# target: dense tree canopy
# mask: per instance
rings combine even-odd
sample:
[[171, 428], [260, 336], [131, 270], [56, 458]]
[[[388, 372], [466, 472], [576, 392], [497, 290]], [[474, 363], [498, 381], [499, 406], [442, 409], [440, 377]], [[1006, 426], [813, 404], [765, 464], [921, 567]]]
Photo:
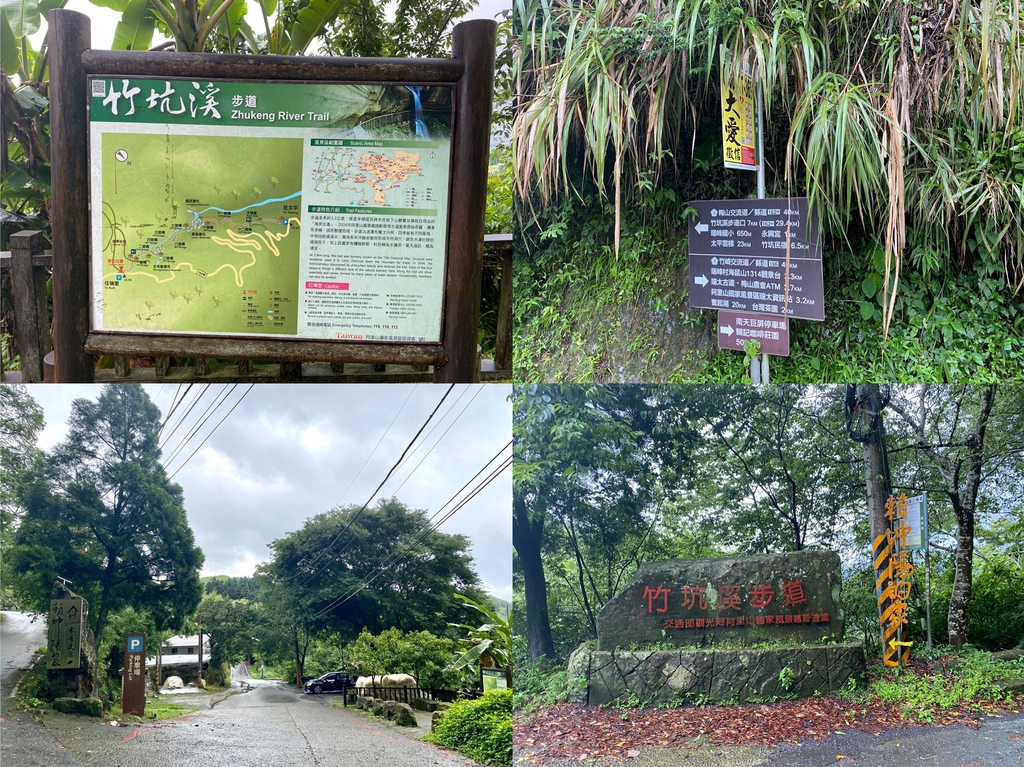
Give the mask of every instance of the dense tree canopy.
[[364, 628], [376, 633], [391, 626], [405, 630], [444, 630], [448, 622], [467, 613], [454, 599], [454, 592], [480, 594], [479, 579], [472, 566], [467, 537], [431, 531], [424, 511], [411, 509], [396, 499], [383, 499], [359, 513], [359, 506], [339, 507], [310, 518], [301, 529], [271, 543], [274, 559], [260, 570], [274, 589], [288, 593], [298, 610], [309, 616], [315, 627], [328, 627], [355, 635]]
[[19, 500], [26, 511], [16, 534], [10, 562], [23, 591], [36, 609], [46, 611], [55, 577], [69, 578], [75, 591], [90, 601], [90, 622], [100, 641], [110, 613], [128, 605], [150, 613], [158, 629], [177, 626], [197, 607], [202, 593], [198, 575], [203, 559], [187, 520], [180, 487], [170, 482], [159, 460], [158, 437], [161, 414], [140, 386], [128, 385], [104, 386], [96, 400], [74, 400], [67, 439], [31, 467], [19, 489]]
[[[809, 548], [838, 550], [851, 573], [871, 564], [865, 476], [859, 443], [849, 438], [844, 421], [844, 388], [837, 386], [750, 386], [602, 387], [530, 385], [515, 390], [514, 574], [517, 599], [525, 599], [525, 622], [516, 625], [530, 659], [564, 657], [579, 640], [594, 636], [595, 615], [643, 562], [662, 558], [770, 553]], [[956, 645], [972, 637], [971, 585], [975, 538], [985, 537], [984, 602], [991, 605], [1007, 595], [995, 582], [1011, 570], [1020, 575], [1021, 527], [1020, 489], [1024, 478], [1024, 405], [1020, 386], [892, 387], [892, 401], [885, 413], [892, 492], [929, 496], [930, 537], [940, 572], [949, 574], [947, 638]], [[868, 634], [878, 625], [873, 572], [851, 581], [851, 629]], [[1013, 630], [1001, 633], [978, 629], [990, 644], [1008, 640]], [[934, 614], [946, 616], [945, 602]]]
[[12, 580], [8, 555], [20, 514], [16, 488], [26, 470], [34, 461], [38, 453], [36, 445], [37, 436], [44, 423], [42, 411], [24, 386], [2, 385], [0, 389], [0, 606], [5, 609], [15, 606], [16, 601], [11, 590]]

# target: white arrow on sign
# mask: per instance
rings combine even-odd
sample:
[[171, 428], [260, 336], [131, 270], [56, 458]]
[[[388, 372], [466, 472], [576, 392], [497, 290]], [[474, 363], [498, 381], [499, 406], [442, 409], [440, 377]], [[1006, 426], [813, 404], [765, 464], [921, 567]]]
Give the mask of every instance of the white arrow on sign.
[[698, 233], [707, 233], [709, 228], [707, 224], [697, 223], [695, 228]]
[[694, 279], [694, 282], [701, 287], [705, 287], [709, 283], [708, 279], [704, 275], [700, 275]]
[[720, 331], [730, 337], [733, 335], [734, 331], [730, 324], [726, 326], [720, 326]]

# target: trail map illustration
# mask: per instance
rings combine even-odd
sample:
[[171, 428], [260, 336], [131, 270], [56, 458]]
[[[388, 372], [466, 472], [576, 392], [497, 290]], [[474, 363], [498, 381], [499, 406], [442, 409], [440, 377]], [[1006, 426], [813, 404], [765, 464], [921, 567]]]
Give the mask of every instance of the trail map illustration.
[[171, 330], [284, 334], [295, 335], [297, 326], [302, 139], [256, 138], [105, 133], [103, 137], [103, 154], [116, 159], [103, 167], [103, 315], [105, 327], [133, 329], [151, 327]]
[[317, 193], [338, 195], [340, 204], [354, 205], [397, 206], [407, 207], [415, 204], [418, 199], [425, 198], [426, 184], [424, 180], [420, 154], [399, 150], [368, 150], [358, 147], [323, 147], [318, 154], [310, 179], [312, 190]]

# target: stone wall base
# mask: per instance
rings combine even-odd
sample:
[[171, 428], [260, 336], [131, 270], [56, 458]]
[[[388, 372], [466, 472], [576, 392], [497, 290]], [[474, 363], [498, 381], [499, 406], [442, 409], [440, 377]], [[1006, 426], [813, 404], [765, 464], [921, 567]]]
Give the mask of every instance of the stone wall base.
[[569, 678], [588, 680], [574, 696], [574, 702], [591, 705], [633, 702], [647, 706], [678, 705], [682, 703], [726, 703], [765, 702], [775, 699], [810, 697], [815, 694], [836, 692], [852, 684], [863, 685], [866, 669], [865, 652], [861, 643], [765, 649], [636, 651], [624, 650], [600, 651], [589, 645], [580, 646], [569, 659]]

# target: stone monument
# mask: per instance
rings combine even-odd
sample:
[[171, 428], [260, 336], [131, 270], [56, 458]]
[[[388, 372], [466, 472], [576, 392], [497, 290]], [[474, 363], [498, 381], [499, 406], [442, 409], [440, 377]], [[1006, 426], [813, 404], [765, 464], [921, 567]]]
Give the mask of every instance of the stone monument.
[[842, 644], [843, 622], [840, 599], [841, 580], [839, 556], [833, 552], [802, 551], [768, 556], [665, 561], [643, 565], [622, 592], [607, 603], [598, 617], [598, 646], [584, 645], [570, 657], [569, 677], [587, 679], [587, 687], [578, 694], [578, 701], [595, 705], [636, 697], [640, 702], [661, 705], [688, 699], [715, 702], [763, 701], [835, 691], [862, 678], [866, 666], [862, 644]]

